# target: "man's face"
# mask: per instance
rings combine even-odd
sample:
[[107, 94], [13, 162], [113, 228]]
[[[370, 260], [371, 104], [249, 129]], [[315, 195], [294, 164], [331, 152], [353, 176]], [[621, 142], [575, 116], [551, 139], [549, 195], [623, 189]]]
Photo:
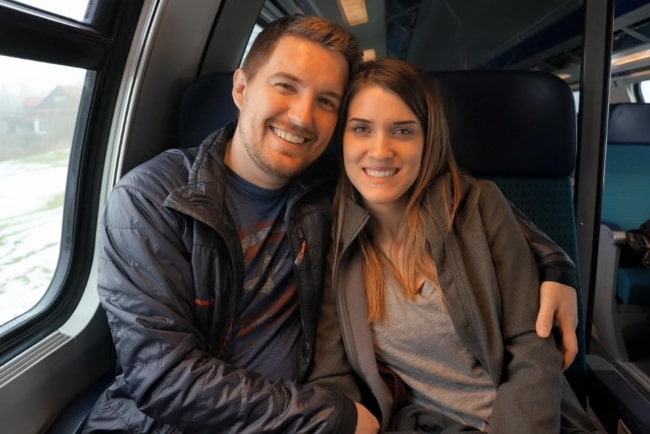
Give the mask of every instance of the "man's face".
[[348, 75], [348, 68], [344, 55], [329, 50], [306, 39], [293, 36], [283, 36], [277, 43], [275, 49], [253, 78], [246, 77], [242, 69], [236, 71], [233, 78], [233, 98], [240, 111], [238, 126], [226, 153], [226, 164], [238, 174], [254, 184], [264, 188], [275, 189], [283, 186], [322, 154], [331, 138], [337, 121], [337, 116]]

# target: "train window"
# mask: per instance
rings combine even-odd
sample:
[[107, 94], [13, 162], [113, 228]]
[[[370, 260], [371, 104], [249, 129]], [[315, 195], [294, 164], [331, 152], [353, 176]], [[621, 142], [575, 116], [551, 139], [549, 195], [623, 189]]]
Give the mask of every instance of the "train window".
[[0, 365], [48, 337], [73, 316], [83, 299], [91, 270], [104, 162], [110, 139], [112, 113], [121, 84], [121, 77], [143, 2], [127, 0], [60, 0], [48, 1], [26, 0], [22, 1], [0, 1], [0, 100]]
[[88, 21], [88, 17], [86, 15], [89, 3], [94, 0], [16, 0], [16, 2], [70, 18], [79, 21]]
[[639, 86], [641, 97], [643, 102], [650, 102], [650, 80], [645, 80], [641, 82], [640, 82]]
[[577, 114], [580, 110], [579, 104], [580, 96], [580, 91], [578, 90], [573, 90], [572, 93], [574, 101], [575, 108]]
[[263, 29], [263, 27], [258, 24], [255, 24], [252, 30], [250, 35], [245, 49], [241, 59], [241, 63], [243, 63], [244, 59], [245, 59], [252, 44], [257, 36]]
[[28, 311], [42, 298], [52, 279], [58, 260], [62, 229], [63, 204], [70, 152], [82, 87], [86, 71], [82, 69], [8, 57], [0, 55], [0, 154], [0, 325]]

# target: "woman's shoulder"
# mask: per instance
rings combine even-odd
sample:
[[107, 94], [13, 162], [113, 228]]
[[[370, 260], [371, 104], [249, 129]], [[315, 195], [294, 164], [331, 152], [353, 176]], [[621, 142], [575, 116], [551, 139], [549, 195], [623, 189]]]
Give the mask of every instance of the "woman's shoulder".
[[496, 182], [492, 180], [479, 178], [469, 178], [464, 180], [468, 192], [479, 197], [479, 200], [491, 200], [506, 201], [506, 198]]

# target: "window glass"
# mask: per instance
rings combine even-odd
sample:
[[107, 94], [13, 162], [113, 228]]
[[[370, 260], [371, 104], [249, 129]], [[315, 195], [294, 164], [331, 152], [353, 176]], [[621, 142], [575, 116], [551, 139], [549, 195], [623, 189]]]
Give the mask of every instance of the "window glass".
[[64, 195], [73, 133], [86, 71], [81, 69], [0, 56], [0, 325], [29, 310], [41, 299], [49, 285], [58, 261], [61, 235]]
[[650, 102], [650, 80], [645, 80], [640, 83], [640, 87], [641, 95], [643, 102]]
[[573, 96], [576, 113], [578, 113], [580, 110], [579, 104], [580, 98], [580, 92], [579, 90], [575, 90], [571, 92]]
[[86, 14], [90, 0], [15, 0], [16, 3], [20, 3], [70, 18], [79, 21], [88, 21]]
[[255, 24], [250, 35], [244, 52], [241, 61], [242, 64], [246, 56], [258, 34], [263, 30], [263, 27], [257, 24]]

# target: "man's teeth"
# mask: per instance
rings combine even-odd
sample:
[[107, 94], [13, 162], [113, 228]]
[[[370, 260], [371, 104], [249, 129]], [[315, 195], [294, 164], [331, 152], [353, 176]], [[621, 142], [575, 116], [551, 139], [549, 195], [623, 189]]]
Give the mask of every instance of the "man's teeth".
[[365, 169], [365, 171], [369, 176], [374, 177], [386, 177], [391, 176], [395, 174], [397, 170], [396, 169], [384, 170], [370, 169], [369, 168]]
[[277, 136], [283, 139], [292, 143], [301, 144], [305, 142], [306, 138], [292, 134], [280, 129], [274, 128], [273, 131]]

